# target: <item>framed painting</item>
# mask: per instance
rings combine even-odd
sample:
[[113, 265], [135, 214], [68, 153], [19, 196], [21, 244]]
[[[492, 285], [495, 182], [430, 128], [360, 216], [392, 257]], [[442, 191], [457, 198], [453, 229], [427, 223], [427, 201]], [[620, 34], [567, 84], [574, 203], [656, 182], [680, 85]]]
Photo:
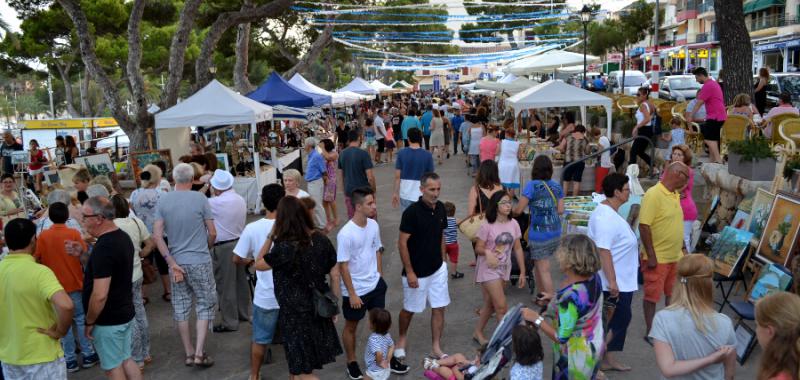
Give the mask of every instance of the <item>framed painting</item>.
[[61, 182], [59, 175], [59, 171], [55, 169], [49, 169], [44, 171], [43, 175], [45, 184], [48, 186], [53, 186], [57, 184], [60, 184]]
[[230, 171], [230, 166], [227, 153], [217, 153], [215, 154], [217, 161], [217, 169], [225, 170], [226, 171]]
[[167, 172], [162, 174], [162, 178], [168, 178], [172, 170], [172, 163], [171, 154], [169, 149], [158, 150], [132, 153], [129, 154], [129, 172], [136, 181], [138, 186], [140, 183], [140, 175], [144, 168], [147, 165], [157, 161], [162, 161], [166, 164]]
[[775, 194], [763, 189], [759, 188], [754, 198], [748, 218], [745, 222], [746, 230], [752, 233], [755, 239], [760, 239], [770, 214], [775, 197]]
[[797, 234], [800, 227], [800, 198], [786, 193], [781, 192], [776, 195], [773, 205], [762, 234], [760, 238], [756, 255], [759, 259], [769, 262], [788, 266], [792, 250], [796, 243]]
[[743, 210], [739, 209], [736, 213], [733, 219], [730, 224], [730, 226], [737, 229], [744, 230], [746, 226], [745, 224], [747, 219], [749, 218], [749, 214]]
[[752, 237], [752, 233], [734, 228], [726, 225], [711, 250], [709, 256], [714, 262], [714, 270], [721, 275], [728, 277], [732, 277], [749, 244]]
[[770, 263], [765, 265], [760, 269], [754, 282], [751, 287], [751, 291], [748, 297], [748, 301], [754, 304], [763, 297], [776, 292], [788, 290], [792, 282], [792, 276], [788, 269], [782, 265]]
[[735, 327], [734, 331], [736, 338], [736, 349], [737, 361], [742, 366], [750, 354], [755, 345], [753, 344], [756, 337], [755, 331], [740, 320]]
[[114, 166], [108, 153], [99, 154], [75, 157], [75, 163], [85, 166], [93, 178], [100, 175], [108, 176], [110, 178], [115, 171]]

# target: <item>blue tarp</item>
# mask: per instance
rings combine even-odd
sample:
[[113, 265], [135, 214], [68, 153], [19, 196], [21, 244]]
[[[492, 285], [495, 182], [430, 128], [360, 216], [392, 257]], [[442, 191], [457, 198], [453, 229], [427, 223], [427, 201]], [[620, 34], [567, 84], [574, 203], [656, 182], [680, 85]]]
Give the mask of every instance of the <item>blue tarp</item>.
[[307, 92], [299, 89], [293, 86], [276, 73], [272, 72], [262, 85], [254, 91], [247, 95], [247, 97], [267, 105], [282, 105], [292, 107], [298, 107], [302, 108], [315, 106], [319, 106], [331, 104], [331, 97], [324, 95]]

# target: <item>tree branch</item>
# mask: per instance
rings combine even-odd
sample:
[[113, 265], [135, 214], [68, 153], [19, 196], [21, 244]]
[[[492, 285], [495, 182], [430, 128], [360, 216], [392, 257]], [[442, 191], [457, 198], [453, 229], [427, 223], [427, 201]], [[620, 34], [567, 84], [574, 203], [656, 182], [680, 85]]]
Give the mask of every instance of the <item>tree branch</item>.
[[135, 0], [132, 8], [127, 30], [128, 36], [128, 59], [126, 67], [127, 75], [130, 85], [131, 94], [135, 107], [136, 120], [140, 122], [147, 119], [147, 102], [144, 84], [144, 79], [140, 69], [142, 56], [141, 23], [144, 11], [146, 0]]
[[[56, 68], [62, 80], [64, 88], [67, 112], [69, 113], [71, 117], [78, 117], [80, 116], [77, 111], [74, 107], [74, 97], [71, 85], [71, 81], [69, 76], [69, 72], [73, 63], [73, 59], [61, 64], [57, 59], [53, 59], [53, 64]], [[56, 114], [51, 116], [55, 118]]]
[[234, 26], [243, 23], [256, 21], [265, 18], [273, 18], [278, 16], [294, 3], [294, 0], [274, 0], [269, 3], [247, 11], [242, 10], [222, 13], [212, 25], [202, 43], [200, 53], [195, 64], [196, 80], [196, 88], [200, 88], [206, 85], [212, 79], [209, 70], [211, 63], [212, 54], [217, 44], [225, 31]]
[[118, 91], [114, 87], [106, 72], [103, 69], [95, 53], [94, 38], [91, 34], [88, 21], [86, 15], [81, 8], [78, 0], [56, 0], [63, 8], [72, 21], [75, 27], [75, 31], [78, 37], [82, 59], [87, 69], [103, 91], [104, 98], [111, 111], [113, 116], [124, 130], [127, 132], [133, 129], [134, 125], [125, 111], [122, 106]]
[[160, 108], [165, 109], [176, 104], [185, 62], [185, 52], [189, 43], [189, 35], [194, 25], [198, 9], [202, 0], [187, 0], [185, 4], [179, 20], [177, 29], [173, 37], [170, 49], [169, 62], [168, 77], [160, 103]]
[[301, 60], [288, 71], [284, 75], [285, 78], [291, 78], [295, 73], [304, 71], [314, 60], [316, 60], [325, 48], [332, 40], [333, 24], [328, 24], [323, 31], [314, 42]]
[[[282, 56], [288, 60], [291, 64], [296, 65], [299, 61], [297, 57], [287, 48], [283, 42], [284, 40], [283, 38], [279, 38], [271, 29], [265, 28], [265, 30], [270, 36], [274, 45], [277, 47]], [[285, 38], [285, 33], [283, 35]]]

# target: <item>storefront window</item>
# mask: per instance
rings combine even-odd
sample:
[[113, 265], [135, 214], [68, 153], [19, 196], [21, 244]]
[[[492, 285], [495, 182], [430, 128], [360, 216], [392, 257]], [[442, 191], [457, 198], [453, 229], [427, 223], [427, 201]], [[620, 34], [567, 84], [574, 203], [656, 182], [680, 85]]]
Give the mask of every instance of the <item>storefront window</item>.
[[762, 66], [769, 68], [771, 72], [783, 72], [783, 58], [782, 54], [778, 51], [774, 51], [770, 52], [766, 52], [762, 53]]

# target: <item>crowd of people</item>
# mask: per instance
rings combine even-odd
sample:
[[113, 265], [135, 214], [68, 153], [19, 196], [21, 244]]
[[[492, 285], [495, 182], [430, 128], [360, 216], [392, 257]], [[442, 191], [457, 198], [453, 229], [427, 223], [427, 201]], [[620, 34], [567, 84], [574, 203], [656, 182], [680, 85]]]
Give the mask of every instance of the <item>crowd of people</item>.
[[[464, 278], [458, 259], [470, 249], [458, 245], [459, 225], [474, 216], [482, 221], [471, 240], [475, 284], [479, 284], [482, 302], [471, 338], [484, 349], [490, 320], [500, 321], [509, 309], [506, 294], [513, 273], [519, 289], [535, 278], [536, 296], [522, 312], [524, 323], [513, 328], [511, 380], [542, 379], [544, 370], [541, 336], [553, 341], [553, 379], [601, 379], [606, 371], [630, 371], [620, 356], [633, 315], [633, 297], [643, 276], [645, 339], [652, 347], [662, 376], [692, 379], [733, 379], [736, 339], [730, 318], [714, 310], [712, 261], [702, 254], [693, 254], [687, 232], [698, 211], [692, 199], [692, 153], [675, 133], [658, 183], [644, 192], [635, 177], [613, 171], [610, 154], [602, 154], [595, 188], [604, 199], [591, 214], [586, 234], [568, 234], [561, 229], [567, 193], [579, 194], [590, 140], [608, 148], [608, 139], [576, 122], [574, 112], [562, 112], [547, 125], [531, 110], [498, 126], [489, 119], [505, 113], [498, 103], [447, 91], [440, 94], [418, 94], [362, 107], [354, 124], [337, 117], [327, 138], [308, 137], [302, 142], [307, 164], [303, 174], [293, 169], [283, 171], [281, 184], [264, 185], [260, 195], [264, 215], [248, 223], [246, 201], [233, 190], [234, 176], [220, 169], [199, 143], [172, 169], [169, 183], [164, 162], [147, 165], [141, 175], [141, 187], [126, 196], [112, 181], [80, 171], [74, 178], [75, 192], [51, 191], [33, 219], [21, 213], [19, 202], [36, 194], [18, 194], [13, 168], [3, 174], [0, 204], [8, 253], [0, 264], [0, 359], [5, 379], [66, 379], [67, 373], [99, 365], [111, 379], [141, 379], [153, 357], [144, 289], [145, 272], [154, 271], [150, 281], [163, 287], [162, 299], [170, 303], [186, 367], [209, 368], [216, 363], [208, 349], [209, 333], [237, 332], [243, 323], [252, 323], [250, 380], [258, 379], [272, 343], [282, 343], [291, 379], [316, 379], [315, 372], [344, 354], [348, 378], [381, 380], [409, 372], [408, 349], [421, 350], [422, 343], [408, 341], [413, 316], [430, 309], [430, 348], [422, 367], [431, 378], [464, 379], [481, 365], [479, 358], [445, 352], [442, 341], [447, 307], [452, 303], [448, 282]], [[755, 306], [756, 334], [764, 350], [758, 379], [795, 380], [800, 374], [800, 297], [783, 291], [760, 300]], [[376, 167], [393, 164], [392, 207], [402, 213], [396, 244], [402, 268], [402, 284], [389, 284], [384, 278], [385, 251], [396, 243], [382, 240], [378, 219]], [[461, 196], [467, 196], [466, 218], [456, 219], [456, 204], [441, 200], [443, 179], [435, 168], [459, 152], [459, 145], [473, 183]], [[554, 161], [545, 154], [533, 158], [529, 180], [522, 181], [520, 132], [551, 141], [570, 168], [554, 179]], [[698, 102], [687, 111], [691, 117], [705, 106], [704, 135], [711, 136], [721, 118], [712, 81], [699, 68], [695, 73], [704, 85]], [[655, 137], [649, 92], [642, 88], [634, 135]], [[633, 193], [642, 197], [638, 229], [630, 225], [619, 213]], [[402, 293], [402, 310], [386, 310], [387, 293]], [[357, 341], [358, 325], [366, 318], [371, 332], [365, 342]], [[643, 146], [635, 144], [630, 155], [653, 165]], [[335, 203], [341, 190], [348, 217], [342, 224]], [[61, 149], [64, 161], [74, 160], [74, 141]], [[561, 276], [557, 285], [550, 273], [553, 256]], [[715, 161], [714, 138], [706, 137], [711, 159]], [[345, 320], [340, 335], [335, 325], [339, 318]], [[656, 312], [663, 297], [666, 308]]]

